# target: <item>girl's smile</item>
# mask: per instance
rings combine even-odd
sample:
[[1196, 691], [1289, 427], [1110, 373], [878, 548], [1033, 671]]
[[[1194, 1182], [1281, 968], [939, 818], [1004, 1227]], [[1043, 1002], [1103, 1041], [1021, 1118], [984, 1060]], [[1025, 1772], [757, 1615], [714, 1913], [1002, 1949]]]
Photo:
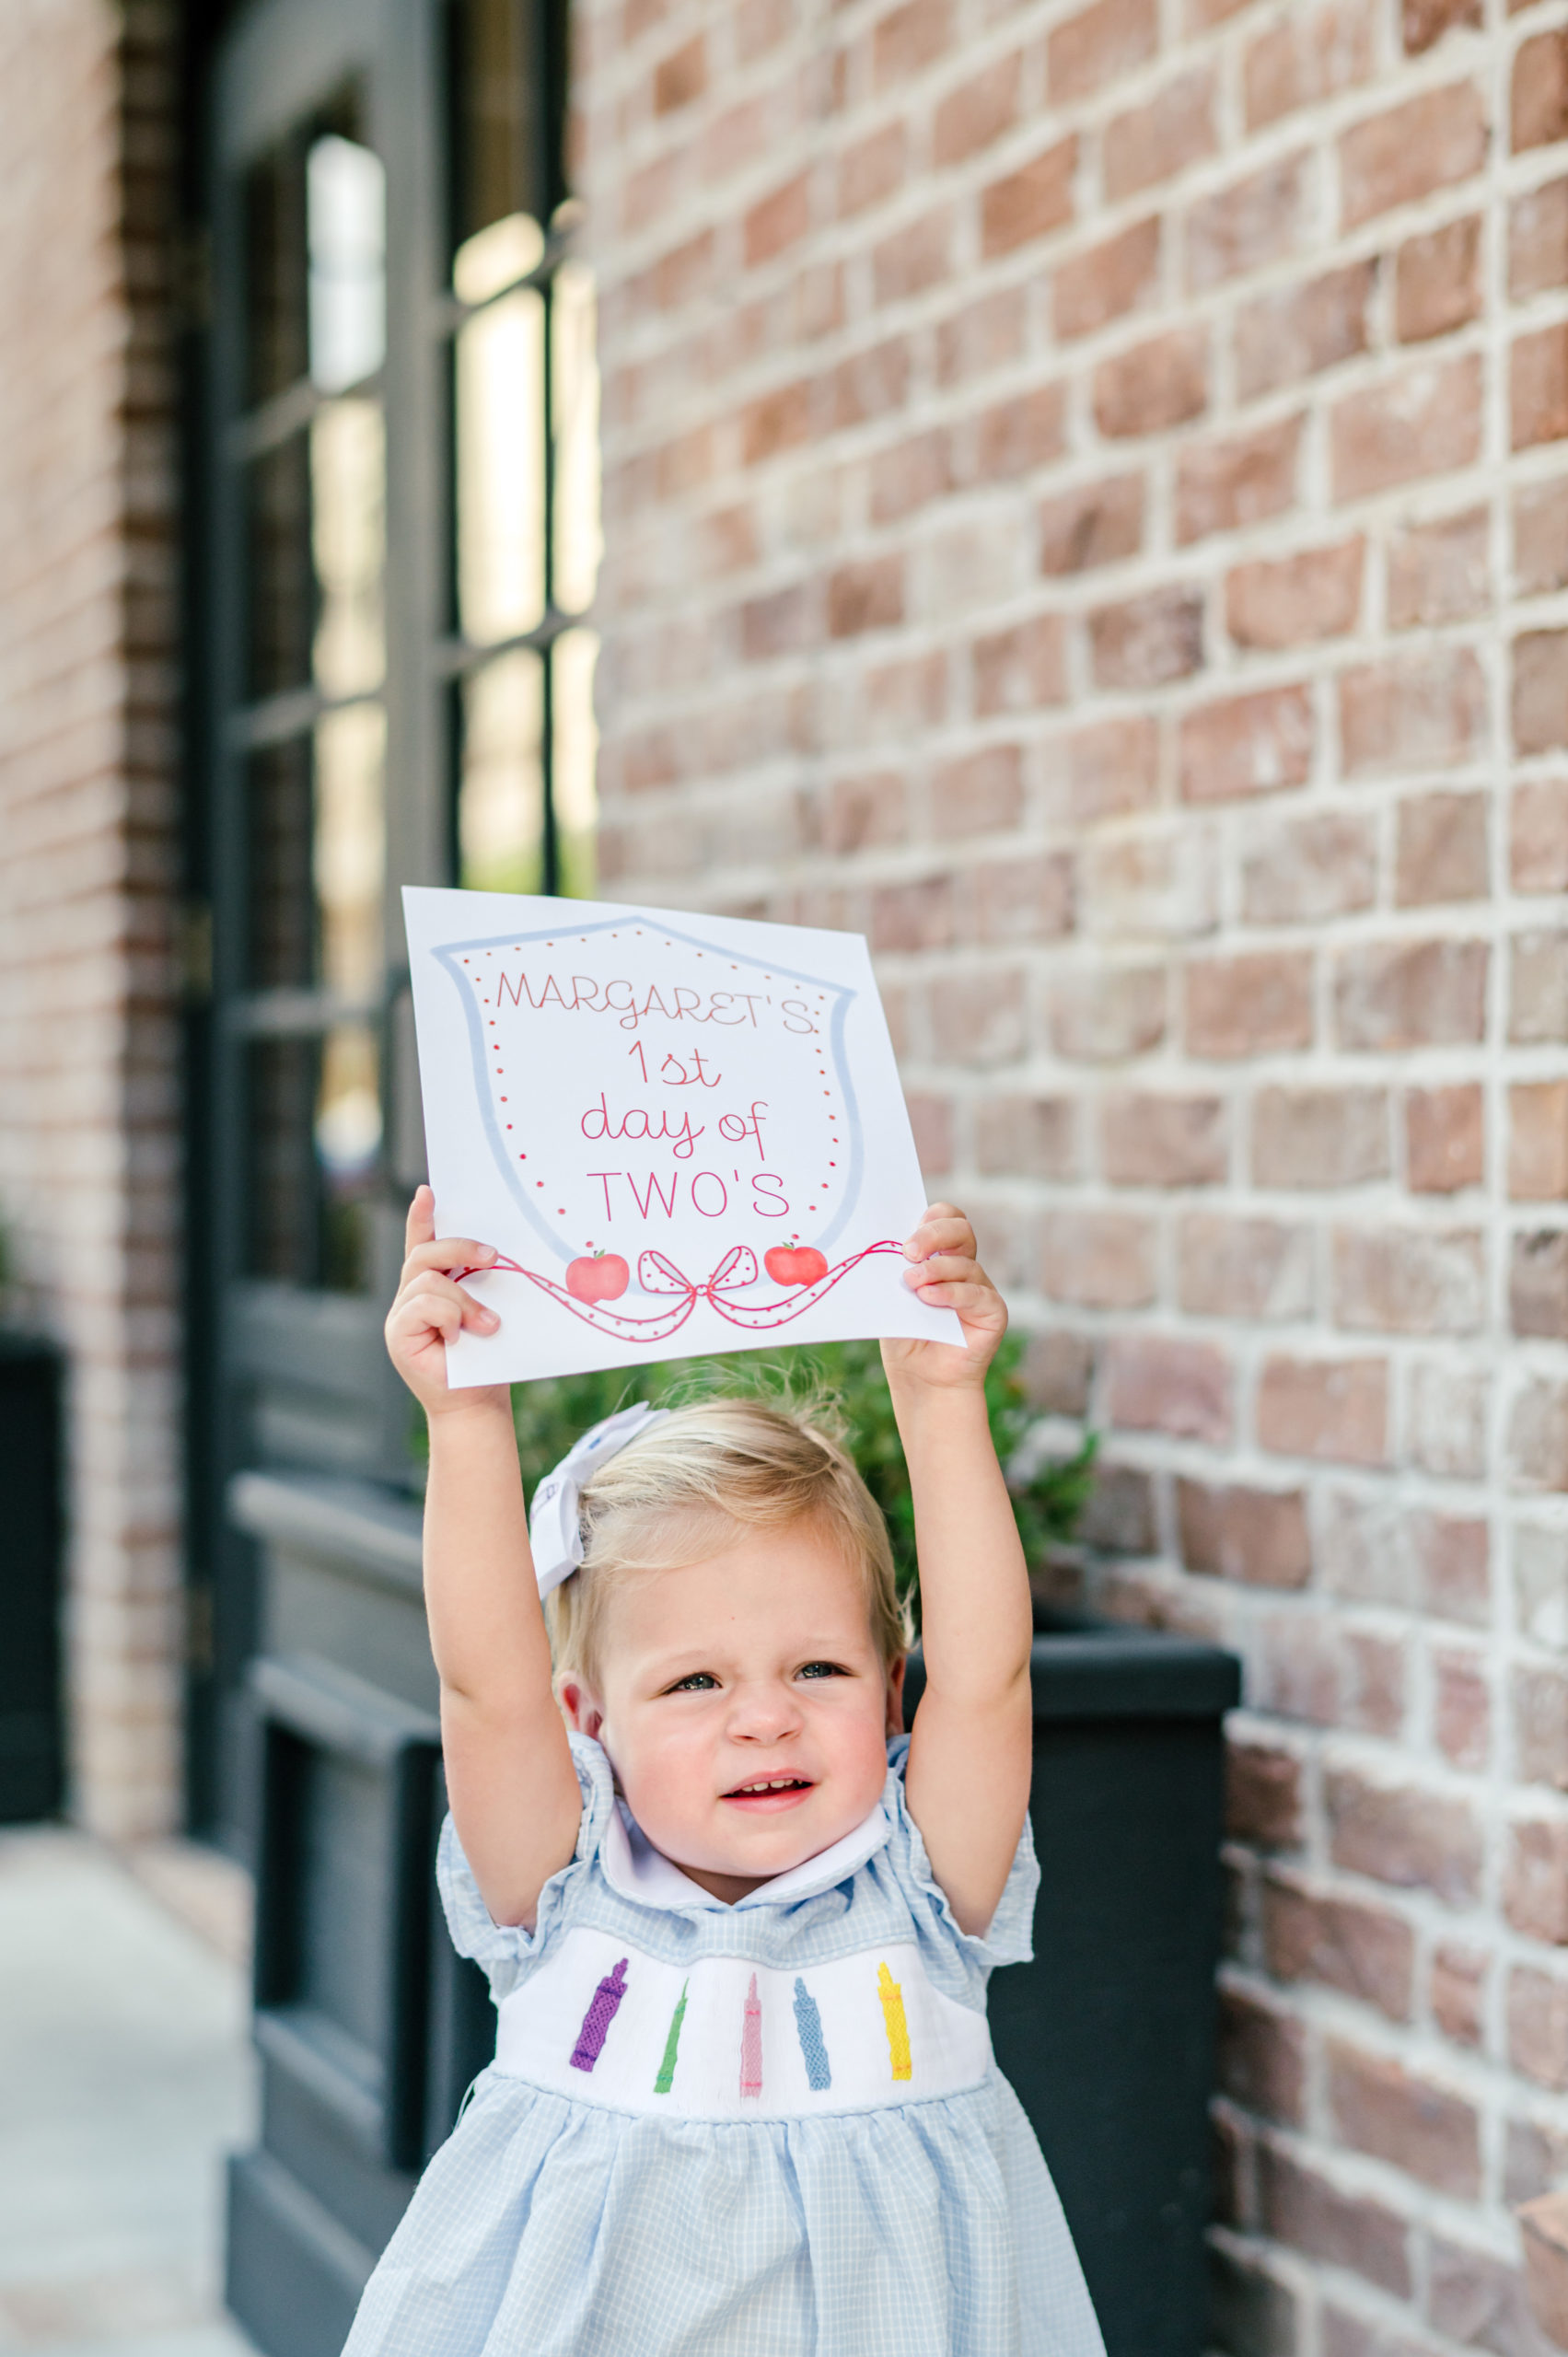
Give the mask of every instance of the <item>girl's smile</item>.
[[785, 1775], [737, 1787], [723, 1796], [729, 1803], [751, 1812], [786, 1809], [797, 1805], [813, 1788], [812, 1781]]

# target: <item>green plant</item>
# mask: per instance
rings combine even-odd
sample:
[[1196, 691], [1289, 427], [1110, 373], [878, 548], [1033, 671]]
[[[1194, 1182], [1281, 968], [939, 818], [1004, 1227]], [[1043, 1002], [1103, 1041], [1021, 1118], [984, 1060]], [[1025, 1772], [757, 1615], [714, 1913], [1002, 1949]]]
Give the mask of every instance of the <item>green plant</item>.
[[[917, 1591], [913, 1517], [908, 1473], [877, 1342], [854, 1341], [726, 1357], [664, 1362], [640, 1368], [595, 1371], [513, 1387], [514, 1416], [525, 1480], [530, 1489], [594, 1422], [640, 1399], [656, 1406], [680, 1404], [722, 1393], [831, 1399], [842, 1420], [849, 1447], [888, 1523], [901, 1591]], [[1022, 1444], [1036, 1418], [1019, 1373], [1024, 1344], [1009, 1335], [989, 1368], [985, 1389], [992, 1434], [1009, 1483], [1026, 1557], [1035, 1564], [1051, 1546], [1072, 1538], [1091, 1488], [1097, 1439], [1089, 1434], [1074, 1455], [1015, 1475]]]

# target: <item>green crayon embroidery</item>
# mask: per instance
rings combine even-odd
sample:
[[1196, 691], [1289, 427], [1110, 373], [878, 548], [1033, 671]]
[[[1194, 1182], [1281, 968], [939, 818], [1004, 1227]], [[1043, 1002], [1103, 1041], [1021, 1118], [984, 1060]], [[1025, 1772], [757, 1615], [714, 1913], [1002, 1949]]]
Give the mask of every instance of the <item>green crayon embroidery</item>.
[[686, 2007], [689, 1983], [685, 1983], [671, 2020], [661, 2064], [653, 2091], [664, 2096], [671, 2091], [676, 2068], [679, 2038]]

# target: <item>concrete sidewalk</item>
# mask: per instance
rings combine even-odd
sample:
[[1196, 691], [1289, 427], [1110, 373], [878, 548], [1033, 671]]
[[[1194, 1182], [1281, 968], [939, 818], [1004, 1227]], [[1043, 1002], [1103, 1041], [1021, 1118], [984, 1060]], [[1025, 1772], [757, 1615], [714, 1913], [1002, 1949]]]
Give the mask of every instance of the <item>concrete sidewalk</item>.
[[[235, 1909], [225, 1905], [218, 1865], [208, 1875], [194, 1854], [182, 1863], [176, 1844], [146, 1855], [145, 1878], [85, 1835], [53, 1828], [0, 1832], [0, 2351], [50, 2357], [253, 2357], [250, 2344], [223, 2316], [220, 2293], [223, 2154], [251, 2141], [254, 2096], [245, 1975], [234, 1954]], [[207, 1923], [204, 1938], [170, 1908]]]

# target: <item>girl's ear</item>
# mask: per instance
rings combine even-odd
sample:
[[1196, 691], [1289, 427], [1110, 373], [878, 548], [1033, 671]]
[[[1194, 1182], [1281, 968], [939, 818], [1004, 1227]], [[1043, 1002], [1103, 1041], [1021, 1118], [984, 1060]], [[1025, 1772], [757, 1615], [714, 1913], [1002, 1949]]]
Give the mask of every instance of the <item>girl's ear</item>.
[[887, 1696], [886, 1734], [889, 1736], [900, 1736], [904, 1731], [903, 1694], [906, 1663], [906, 1657], [900, 1655], [895, 1663], [889, 1665], [887, 1671]]
[[556, 1698], [569, 1729], [597, 1740], [602, 1727], [604, 1715], [601, 1703], [583, 1678], [575, 1671], [560, 1673], [555, 1681]]

